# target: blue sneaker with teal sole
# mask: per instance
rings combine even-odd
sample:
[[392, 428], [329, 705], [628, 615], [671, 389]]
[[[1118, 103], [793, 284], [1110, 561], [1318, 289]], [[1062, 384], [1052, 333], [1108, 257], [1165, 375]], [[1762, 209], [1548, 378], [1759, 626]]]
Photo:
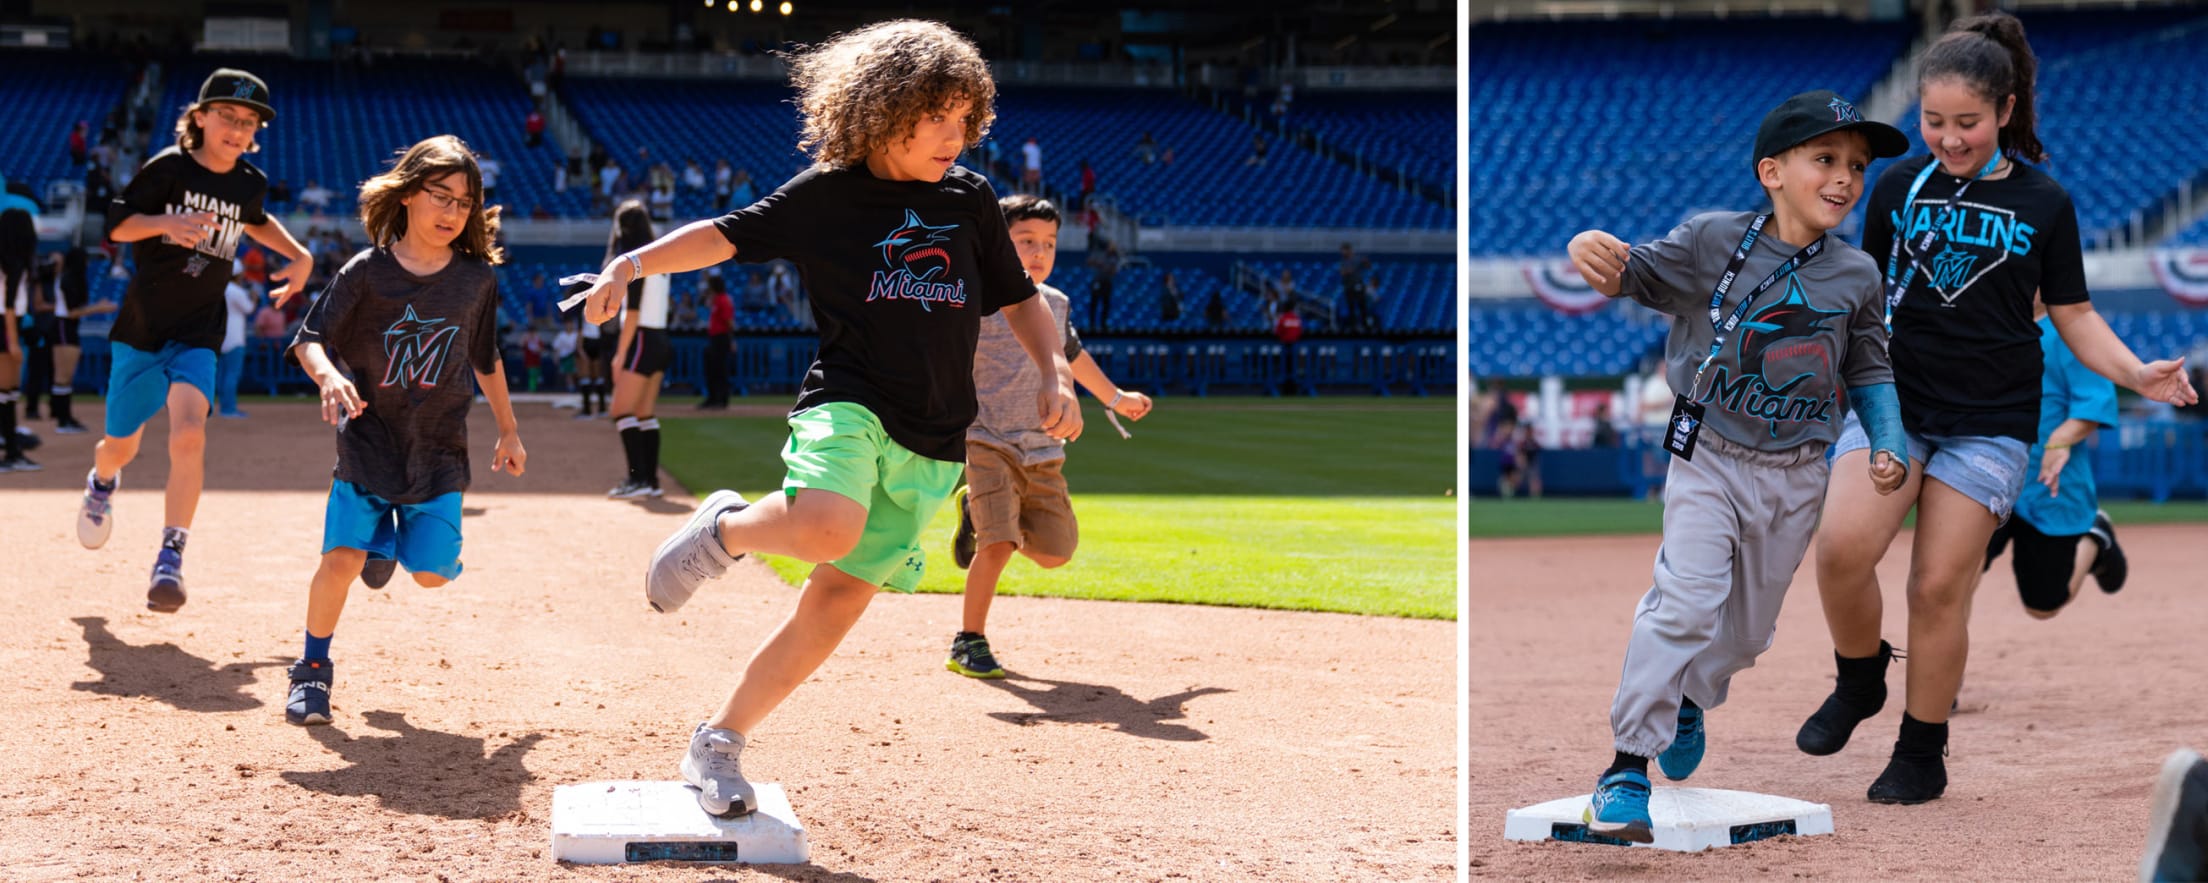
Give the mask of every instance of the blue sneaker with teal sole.
[[1657, 758], [1659, 767], [1665, 776], [1674, 781], [1685, 780], [1697, 770], [1704, 756], [1706, 744], [1703, 725], [1704, 711], [1697, 707], [1682, 705], [1678, 717], [1675, 739]]
[[1592, 795], [1589, 807], [1583, 813], [1583, 822], [1594, 833], [1636, 843], [1653, 843], [1653, 824], [1649, 809], [1651, 786], [1645, 773], [1631, 768], [1604, 775]]

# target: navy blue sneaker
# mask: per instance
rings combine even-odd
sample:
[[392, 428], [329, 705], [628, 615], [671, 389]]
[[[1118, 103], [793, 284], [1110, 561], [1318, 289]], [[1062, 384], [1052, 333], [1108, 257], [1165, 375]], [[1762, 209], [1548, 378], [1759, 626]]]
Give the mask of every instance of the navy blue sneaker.
[[295, 725], [311, 725], [326, 724], [331, 721], [330, 691], [334, 678], [334, 664], [329, 660], [308, 660], [300, 659], [288, 668], [290, 685], [285, 712], [286, 721]]
[[395, 559], [370, 557], [364, 564], [361, 576], [362, 584], [371, 589], [381, 589], [388, 584], [395, 574], [397, 566]]
[[180, 552], [164, 547], [158, 552], [156, 563], [152, 569], [147, 597], [147, 608], [155, 612], [174, 613], [187, 602], [181, 572], [182, 560]]
[[1602, 776], [1591, 798], [1590, 805], [1583, 813], [1583, 821], [1592, 832], [1636, 843], [1653, 843], [1653, 824], [1649, 809], [1651, 786], [1645, 773], [1630, 768]]
[[1704, 713], [1701, 708], [1683, 704], [1678, 714], [1676, 735], [1673, 741], [1657, 758], [1660, 769], [1666, 777], [1674, 781], [1686, 779], [1696, 771], [1704, 756], [1706, 744], [1703, 725]]

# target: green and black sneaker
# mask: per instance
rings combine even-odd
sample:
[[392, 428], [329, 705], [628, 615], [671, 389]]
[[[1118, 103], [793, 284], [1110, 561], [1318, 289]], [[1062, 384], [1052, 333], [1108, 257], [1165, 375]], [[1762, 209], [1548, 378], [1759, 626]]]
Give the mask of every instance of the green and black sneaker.
[[945, 665], [947, 670], [972, 678], [989, 679], [1000, 679], [1006, 677], [1006, 672], [995, 659], [985, 636], [971, 632], [960, 632], [954, 637], [949, 658]]

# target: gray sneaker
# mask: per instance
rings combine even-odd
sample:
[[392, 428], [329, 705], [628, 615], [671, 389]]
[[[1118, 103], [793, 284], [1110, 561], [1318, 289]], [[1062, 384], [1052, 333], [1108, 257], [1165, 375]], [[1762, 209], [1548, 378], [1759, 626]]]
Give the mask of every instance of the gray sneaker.
[[719, 540], [716, 521], [721, 513], [745, 509], [749, 504], [733, 490], [719, 490], [704, 499], [684, 526], [660, 544], [647, 570], [647, 600], [655, 611], [671, 613], [683, 606], [704, 582], [721, 577], [734, 562]]
[[88, 472], [85, 491], [77, 523], [77, 534], [81, 544], [87, 549], [98, 549], [107, 541], [113, 530], [113, 518], [111, 508], [111, 496], [120, 484], [120, 472], [115, 478], [113, 487], [101, 490], [94, 481], [95, 472]]
[[702, 722], [697, 727], [680, 768], [683, 779], [698, 790], [698, 803], [705, 812], [716, 817], [727, 819], [748, 815], [758, 808], [754, 789], [740, 771], [740, 758], [745, 742], [745, 736], [732, 730], [711, 728]]

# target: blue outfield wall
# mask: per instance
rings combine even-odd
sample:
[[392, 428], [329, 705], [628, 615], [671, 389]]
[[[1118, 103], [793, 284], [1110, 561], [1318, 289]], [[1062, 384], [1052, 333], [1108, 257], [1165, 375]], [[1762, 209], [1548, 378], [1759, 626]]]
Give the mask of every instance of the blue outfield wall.
[[[2163, 501], [2208, 498], [2208, 421], [2126, 418], [2115, 430], [2103, 430], [2086, 444], [2099, 493], [2103, 498]], [[1660, 493], [1669, 457], [1659, 447], [1630, 438], [1624, 447], [1541, 450], [1535, 460], [1546, 496], [1645, 498]], [[1492, 449], [1475, 448], [1471, 451], [1469, 490], [1473, 496], [1494, 496], [1499, 490], [1500, 453]]]
[[[1212, 392], [1275, 395], [1289, 394], [1454, 395], [1458, 374], [1456, 345], [1449, 339], [1403, 340], [1332, 338], [1305, 341], [1289, 349], [1275, 341], [1247, 338], [1186, 339], [1107, 337], [1082, 341], [1101, 368], [1121, 386], [1153, 393], [1203, 395]], [[784, 336], [737, 336], [730, 366], [731, 389], [738, 395], [794, 392], [814, 358], [817, 339], [809, 334]], [[240, 389], [249, 394], [305, 393], [313, 389], [308, 377], [287, 356], [284, 339], [250, 339]], [[703, 390], [705, 336], [679, 335], [672, 337], [673, 357], [664, 380], [665, 388], [695, 393]], [[104, 391], [110, 365], [109, 344], [105, 337], [86, 337], [74, 387], [87, 392]], [[530, 390], [517, 347], [506, 347], [505, 363], [511, 389]], [[562, 378], [551, 378], [548, 389], [567, 389]]]

